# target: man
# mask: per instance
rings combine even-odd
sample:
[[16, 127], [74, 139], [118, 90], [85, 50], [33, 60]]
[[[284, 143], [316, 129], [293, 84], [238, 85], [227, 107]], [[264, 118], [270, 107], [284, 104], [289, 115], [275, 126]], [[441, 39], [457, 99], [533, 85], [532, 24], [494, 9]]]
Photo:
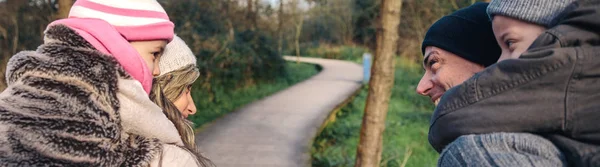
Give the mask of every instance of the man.
[[[426, 35], [422, 45], [422, 50], [425, 57], [423, 64], [425, 72], [417, 87], [417, 92], [422, 95], [427, 96], [437, 105], [445, 92], [455, 86], [461, 84], [475, 74], [483, 70], [497, 61], [501, 54], [501, 50], [497, 43], [492, 30], [491, 23], [486, 13], [487, 3], [477, 3], [469, 7], [462, 9], [442, 18], [432, 25]], [[438, 166], [554, 166], [563, 164], [563, 157], [558, 149], [549, 141], [537, 135], [522, 133], [494, 133], [482, 135], [467, 135], [460, 138], [452, 144], [441, 155]]]
[[497, 44], [488, 18], [486, 12], [487, 3], [478, 3], [469, 7], [462, 9], [442, 18], [433, 24], [427, 32], [422, 45], [422, 51], [424, 55], [424, 60], [423, 65], [425, 70], [425, 74], [418, 84], [417, 91], [420, 95], [429, 96], [436, 105], [445, 91], [461, 83], [486, 67], [495, 63], [498, 59], [501, 53], [501, 49]]
[[521, 132], [541, 134], [564, 152], [569, 166], [600, 166], [600, 126], [596, 125], [600, 117], [600, 105], [598, 101], [600, 93], [600, 60], [597, 55], [600, 51], [600, 23], [597, 18], [600, 17], [600, 3], [596, 0], [578, 0], [572, 5], [574, 9], [553, 26], [539, 36], [526, 52], [517, 59], [504, 60], [483, 70], [462, 84], [447, 90], [437, 106], [432, 119], [429, 134], [429, 140], [432, 146], [438, 151], [447, 147], [451, 147], [458, 137], [471, 134], [482, 134], [498, 132]]

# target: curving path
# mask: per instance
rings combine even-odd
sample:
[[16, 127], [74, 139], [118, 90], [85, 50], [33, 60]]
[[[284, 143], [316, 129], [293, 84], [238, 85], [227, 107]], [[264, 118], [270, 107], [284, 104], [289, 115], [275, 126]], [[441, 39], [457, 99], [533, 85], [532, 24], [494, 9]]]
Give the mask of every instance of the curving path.
[[[299, 61], [319, 65], [323, 68], [320, 73], [302, 82], [275, 94], [250, 104], [215, 121], [196, 136], [196, 141], [202, 152], [219, 167], [301, 167], [310, 166], [310, 145], [320, 126], [333, 109], [352, 95], [361, 86], [362, 76], [362, 65], [344, 61], [302, 57]], [[287, 61], [296, 61], [295, 57], [284, 56]]]

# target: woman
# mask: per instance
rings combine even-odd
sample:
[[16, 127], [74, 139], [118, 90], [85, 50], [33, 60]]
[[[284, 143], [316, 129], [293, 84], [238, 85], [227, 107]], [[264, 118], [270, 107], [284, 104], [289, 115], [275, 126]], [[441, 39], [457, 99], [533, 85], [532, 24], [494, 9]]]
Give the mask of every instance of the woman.
[[161, 74], [154, 78], [154, 82], [152, 90], [150, 94], [150, 99], [163, 109], [163, 113], [171, 120], [177, 129], [186, 149], [194, 153], [195, 157], [202, 165], [207, 166], [212, 163], [198, 152], [195, 142], [195, 138], [191, 122], [185, 119], [190, 115], [195, 114], [196, 110], [191, 94], [191, 87], [200, 74], [196, 66], [196, 60], [195, 56], [190, 49], [181, 38], [175, 35], [173, 41], [168, 44], [163, 55], [161, 56], [159, 66]]

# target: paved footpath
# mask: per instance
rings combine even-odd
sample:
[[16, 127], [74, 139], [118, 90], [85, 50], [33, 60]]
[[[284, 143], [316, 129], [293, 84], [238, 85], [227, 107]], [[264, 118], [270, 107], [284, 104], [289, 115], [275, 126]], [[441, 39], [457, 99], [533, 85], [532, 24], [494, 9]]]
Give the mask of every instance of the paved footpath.
[[[362, 66], [354, 63], [344, 61], [312, 58], [300, 58], [301, 62], [317, 64], [323, 67], [320, 73], [285, 90], [250, 104], [215, 121], [196, 136], [197, 143], [203, 153], [219, 167], [303, 167], [310, 166], [310, 145], [320, 126], [335, 107], [347, 99], [361, 86], [362, 74]], [[286, 56], [285, 59], [289, 61], [296, 61], [295, 57]]]

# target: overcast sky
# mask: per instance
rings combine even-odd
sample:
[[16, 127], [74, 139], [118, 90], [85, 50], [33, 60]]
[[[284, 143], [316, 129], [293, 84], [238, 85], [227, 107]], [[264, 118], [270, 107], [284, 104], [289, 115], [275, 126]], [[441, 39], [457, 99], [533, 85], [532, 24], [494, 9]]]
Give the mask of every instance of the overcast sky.
[[[262, 0], [263, 2], [267, 2], [271, 4], [273, 7], [277, 8], [279, 4], [279, 1], [281, 0]], [[308, 8], [309, 5], [305, 2], [307, 1], [301, 0], [300, 1], [300, 2], [302, 6], [300, 7], [307, 8]], [[288, 1], [290, 0], [286, 0], [286, 2]]]

